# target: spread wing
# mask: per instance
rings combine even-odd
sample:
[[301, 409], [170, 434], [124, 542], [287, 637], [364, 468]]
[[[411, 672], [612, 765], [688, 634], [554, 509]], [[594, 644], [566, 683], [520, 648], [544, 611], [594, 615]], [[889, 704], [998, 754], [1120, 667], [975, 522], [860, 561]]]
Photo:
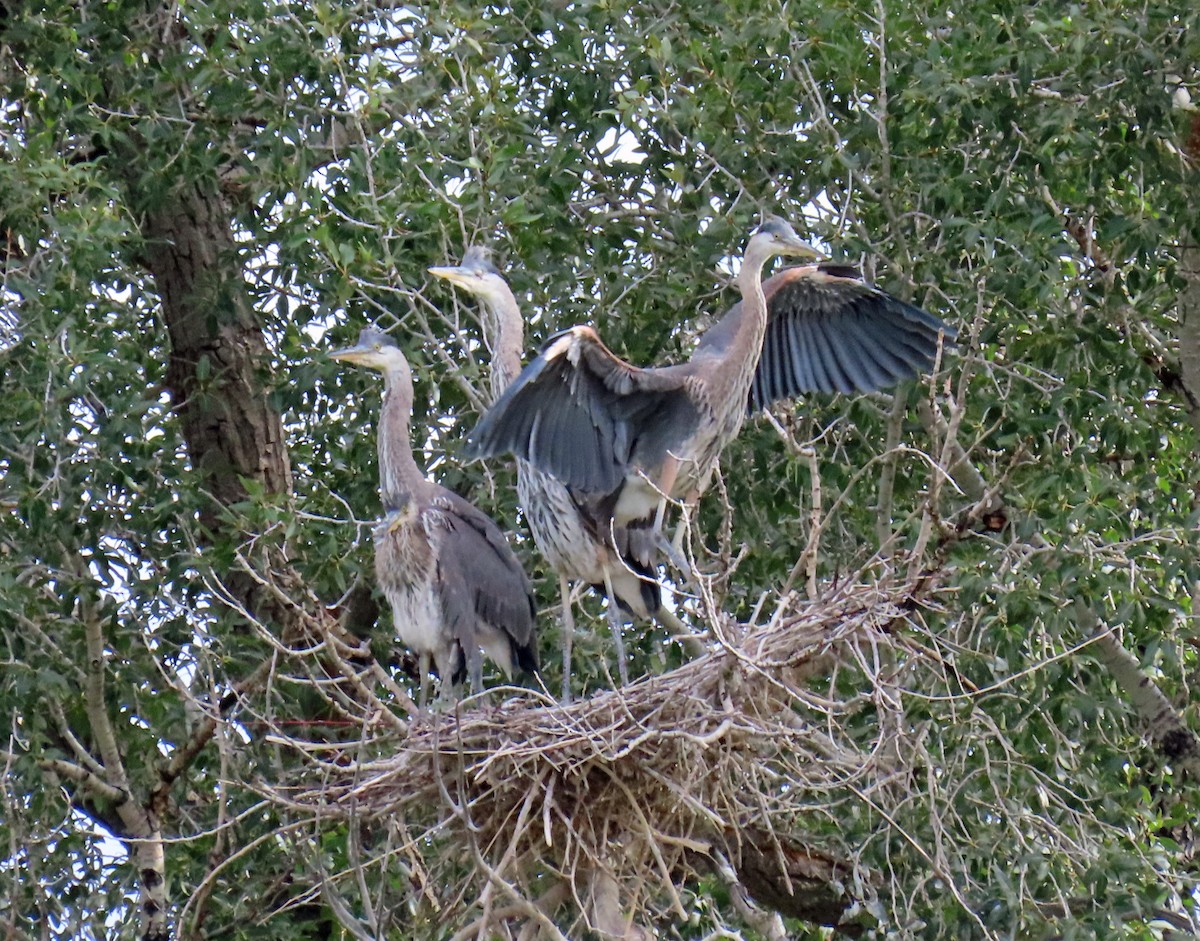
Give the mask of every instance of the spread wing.
[[609, 352], [592, 328], [577, 326], [552, 337], [485, 415], [471, 434], [471, 448], [477, 457], [510, 452], [559, 479], [574, 490], [594, 494], [612, 493], [619, 487], [632, 467], [655, 467], [696, 428], [700, 415], [684, 386], [690, 365], [648, 369], [635, 368]]
[[454, 636], [462, 642], [469, 639], [468, 631], [473, 631], [477, 619], [506, 634], [511, 644], [514, 662], [529, 673], [537, 670], [536, 607], [528, 577], [495, 522], [471, 503], [448, 490], [440, 488], [435, 503], [446, 531], [440, 543], [438, 562], [439, 571], [438, 586], [444, 611]]
[[[807, 392], [862, 392], [882, 389], [931, 369], [936, 359], [940, 335], [951, 342], [958, 333], [936, 317], [885, 292], [863, 280], [855, 268], [823, 264], [786, 268], [763, 284], [768, 306], [768, 323], [761, 356], [747, 403], [752, 412], [774, 401]], [[718, 351], [731, 335], [742, 310], [740, 302], [702, 338], [701, 346]]]

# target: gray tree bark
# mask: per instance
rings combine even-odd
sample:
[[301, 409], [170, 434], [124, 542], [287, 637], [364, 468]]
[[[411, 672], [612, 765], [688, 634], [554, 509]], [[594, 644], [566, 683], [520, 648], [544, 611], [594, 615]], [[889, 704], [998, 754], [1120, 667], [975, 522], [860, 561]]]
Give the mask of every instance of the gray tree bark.
[[269, 355], [263, 333], [251, 307], [232, 234], [230, 209], [216, 187], [186, 183], [170, 203], [147, 214], [144, 227], [147, 263], [159, 289], [171, 347], [168, 378], [191, 458], [203, 485], [214, 501], [205, 520], [210, 530], [217, 530], [216, 511], [246, 498], [243, 477], [260, 482], [268, 494], [290, 493], [292, 480], [280, 415], [268, 404], [265, 384], [269, 370]]

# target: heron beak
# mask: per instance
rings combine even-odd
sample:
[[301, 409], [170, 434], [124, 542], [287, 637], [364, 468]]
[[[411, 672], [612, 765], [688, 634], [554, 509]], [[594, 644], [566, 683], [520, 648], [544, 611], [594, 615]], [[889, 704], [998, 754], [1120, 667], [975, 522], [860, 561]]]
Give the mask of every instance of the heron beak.
[[328, 354], [329, 358], [340, 361], [348, 362], [356, 364], [364, 363], [367, 357], [372, 351], [360, 346], [345, 348], [333, 351]]
[[428, 270], [430, 274], [449, 281], [455, 284], [466, 287], [469, 285], [469, 278], [466, 276], [461, 267], [430, 267]]
[[820, 259], [824, 255], [806, 242], [797, 237], [789, 240], [785, 243], [787, 249], [786, 254], [796, 257], [812, 259]]

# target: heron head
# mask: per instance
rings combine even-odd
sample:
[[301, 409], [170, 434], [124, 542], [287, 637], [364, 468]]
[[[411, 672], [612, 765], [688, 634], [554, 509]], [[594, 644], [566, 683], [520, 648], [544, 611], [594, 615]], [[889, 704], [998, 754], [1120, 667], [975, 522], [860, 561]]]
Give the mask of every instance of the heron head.
[[821, 257], [820, 253], [797, 235], [791, 225], [783, 218], [776, 216], [767, 216], [762, 224], [752, 237], [751, 241], [758, 243], [771, 254], [808, 258], [813, 259]]
[[362, 330], [355, 346], [333, 351], [329, 355], [332, 359], [374, 369], [381, 372], [388, 372], [397, 368], [407, 369], [407, 360], [395, 341], [391, 337], [379, 330], [370, 327]]
[[374, 531], [374, 539], [380, 540], [400, 528], [410, 524], [416, 519], [419, 509], [412, 499], [410, 493], [392, 494], [388, 505], [384, 507], [385, 511], [383, 518], [377, 522]]
[[474, 246], [467, 249], [460, 266], [432, 267], [428, 269], [431, 274], [452, 282], [477, 297], [487, 300], [499, 295], [507, 290], [506, 282], [491, 261], [490, 252], [485, 246]]

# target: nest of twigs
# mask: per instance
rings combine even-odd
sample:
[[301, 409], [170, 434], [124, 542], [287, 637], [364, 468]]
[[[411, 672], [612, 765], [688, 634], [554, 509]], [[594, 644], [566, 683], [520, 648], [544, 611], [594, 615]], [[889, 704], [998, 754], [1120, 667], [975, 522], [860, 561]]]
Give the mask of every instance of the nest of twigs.
[[[377, 725], [368, 761], [361, 741], [316, 761], [306, 779], [280, 799], [330, 816], [389, 822], [391, 849], [425, 897], [442, 913], [468, 898], [483, 912], [463, 933], [503, 916], [534, 926], [529, 936], [563, 937], [555, 912], [564, 905], [602, 935], [637, 938], [634, 911], [686, 919], [691, 908], [682, 894], [691, 880], [717, 877], [736, 893], [757, 898], [776, 910], [834, 924], [866, 883], [842, 855], [797, 839], [796, 821], [829, 791], [881, 773], [880, 763], [890, 761], [882, 719], [875, 741], [851, 740], [840, 730], [846, 711], [867, 706], [879, 713], [890, 708], [883, 675], [898, 626], [916, 614], [923, 585], [846, 585], [822, 599], [782, 605], [768, 625], [748, 630], [736, 624], [713, 625], [708, 654], [663, 675], [652, 676], [565, 706], [527, 693], [493, 704]], [[856, 679], [849, 694], [834, 674], [845, 668]]]

